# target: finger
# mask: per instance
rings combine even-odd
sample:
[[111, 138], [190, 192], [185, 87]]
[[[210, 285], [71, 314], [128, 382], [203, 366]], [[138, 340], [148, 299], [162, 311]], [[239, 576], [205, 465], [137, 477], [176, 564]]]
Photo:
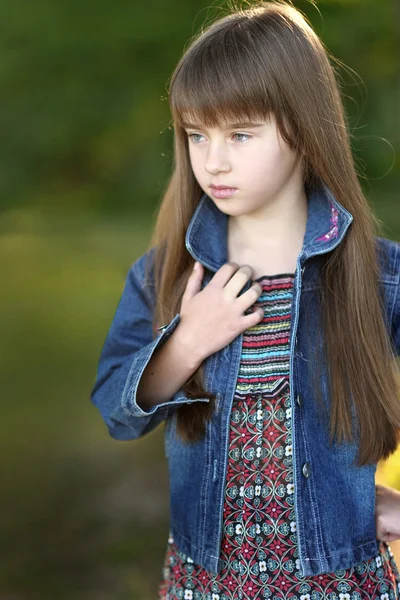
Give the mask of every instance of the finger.
[[215, 284], [222, 288], [223, 288], [235, 273], [240, 266], [236, 263], [231, 261], [224, 264], [214, 275], [210, 281], [211, 285]]
[[262, 307], [258, 306], [254, 307], [252, 307], [252, 312], [242, 317], [241, 321], [244, 328], [247, 329], [261, 322], [264, 316], [264, 311]]
[[[188, 279], [185, 291], [182, 298], [189, 299], [196, 295], [201, 289], [201, 285], [204, 273], [203, 265], [200, 262], [196, 261], [193, 267], [192, 271]], [[193, 268], [196, 266], [198, 268]]]
[[245, 292], [237, 297], [235, 301], [240, 311], [243, 312], [256, 302], [260, 297], [262, 293], [261, 285], [257, 282], [253, 282], [250, 288]]
[[249, 265], [243, 265], [235, 272], [231, 278], [225, 286], [232, 298], [238, 298], [241, 291], [247, 283], [252, 276], [253, 270]]

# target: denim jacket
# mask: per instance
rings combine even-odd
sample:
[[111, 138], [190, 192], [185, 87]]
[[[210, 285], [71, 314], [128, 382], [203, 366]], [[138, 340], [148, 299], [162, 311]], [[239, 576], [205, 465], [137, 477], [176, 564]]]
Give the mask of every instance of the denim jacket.
[[[136, 395], [141, 376], [155, 349], [165, 342], [179, 324], [179, 312], [157, 332], [153, 332], [154, 280], [145, 283], [145, 259], [151, 256], [151, 249], [133, 263], [128, 273], [122, 295], [100, 356], [97, 377], [90, 397], [99, 410], [112, 437], [118, 440], [138, 439], [165, 421], [164, 438], [170, 481], [170, 530], [179, 549], [214, 575], [221, 570], [219, 555], [222, 532], [224, 493], [228, 453], [229, 421], [241, 355], [242, 334], [204, 361], [206, 389], [216, 393], [216, 409], [202, 441], [184, 444], [176, 434], [176, 409], [185, 403], [208, 402], [207, 398], [188, 398], [182, 388], [170, 399], [145, 411], [136, 403]], [[359, 441], [328, 445], [328, 429], [321, 426], [317, 419], [315, 391], [309, 380], [311, 344], [321, 342], [321, 329], [315, 325], [320, 308], [317, 293], [320, 256], [332, 250], [341, 243], [353, 220], [353, 216], [336, 199], [325, 185], [307, 191], [308, 215], [302, 250], [298, 256], [294, 281], [290, 331], [290, 389], [294, 487], [293, 500], [296, 518], [300, 570], [303, 577], [346, 569], [379, 554], [379, 541], [376, 537], [375, 512], [375, 464], [356, 468], [353, 464]], [[202, 289], [217, 271], [227, 260], [227, 217], [207, 195], [203, 194], [191, 219], [185, 238], [186, 250], [205, 267]], [[377, 245], [382, 257], [379, 281], [384, 295], [385, 319], [395, 354], [400, 354], [400, 302], [399, 289], [400, 243], [376, 236]], [[327, 407], [330, 402], [324, 366], [322, 382]], [[252, 285], [249, 279], [241, 293]]]

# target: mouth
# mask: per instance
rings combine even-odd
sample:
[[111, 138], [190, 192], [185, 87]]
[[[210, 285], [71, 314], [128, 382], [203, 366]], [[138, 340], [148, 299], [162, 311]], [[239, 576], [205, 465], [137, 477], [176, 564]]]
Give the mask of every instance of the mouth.
[[229, 197], [233, 195], [237, 189], [238, 188], [234, 188], [225, 186], [217, 186], [211, 185], [210, 188], [213, 195], [218, 198], [225, 198]]

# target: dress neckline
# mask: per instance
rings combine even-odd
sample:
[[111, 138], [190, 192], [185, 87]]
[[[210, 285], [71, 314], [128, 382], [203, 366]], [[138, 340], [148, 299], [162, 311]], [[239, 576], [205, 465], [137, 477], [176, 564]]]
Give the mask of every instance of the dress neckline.
[[254, 282], [254, 281], [258, 281], [266, 279], [270, 280], [271, 279], [295, 278], [295, 273], [277, 273], [279, 274], [269, 275], [263, 275], [257, 278], [251, 280]]

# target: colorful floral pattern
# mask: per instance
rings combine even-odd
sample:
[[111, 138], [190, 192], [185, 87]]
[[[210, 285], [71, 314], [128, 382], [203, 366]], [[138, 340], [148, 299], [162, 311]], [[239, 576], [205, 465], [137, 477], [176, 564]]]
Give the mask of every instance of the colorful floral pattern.
[[332, 202], [330, 202], [331, 211], [330, 224], [331, 226], [329, 231], [325, 234], [316, 239], [316, 241], [328, 241], [332, 238], [336, 238], [338, 235], [338, 226], [339, 214], [337, 210]]
[[389, 545], [381, 541], [379, 555], [348, 569], [309, 577], [301, 577], [297, 545], [295, 516], [291, 428], [291, 411], [289, 391], [289, 341], [291, 305], [294, 274], [280, 274], [257, 278], [264, 290], [257, 302], [264, 308], [264, 318], [262, 322], [244, 332], [241, 361], [230, 421], [230, 433], [221, 547], [222, 570], [215, 577], [178, 549], [170, 532], [163, 568], [163, 578], [159, 585], [159, 599], [164, 600], [231, 600], [235, 599], [340, 600], [394, 600], [400, 598], [400, 575]]

